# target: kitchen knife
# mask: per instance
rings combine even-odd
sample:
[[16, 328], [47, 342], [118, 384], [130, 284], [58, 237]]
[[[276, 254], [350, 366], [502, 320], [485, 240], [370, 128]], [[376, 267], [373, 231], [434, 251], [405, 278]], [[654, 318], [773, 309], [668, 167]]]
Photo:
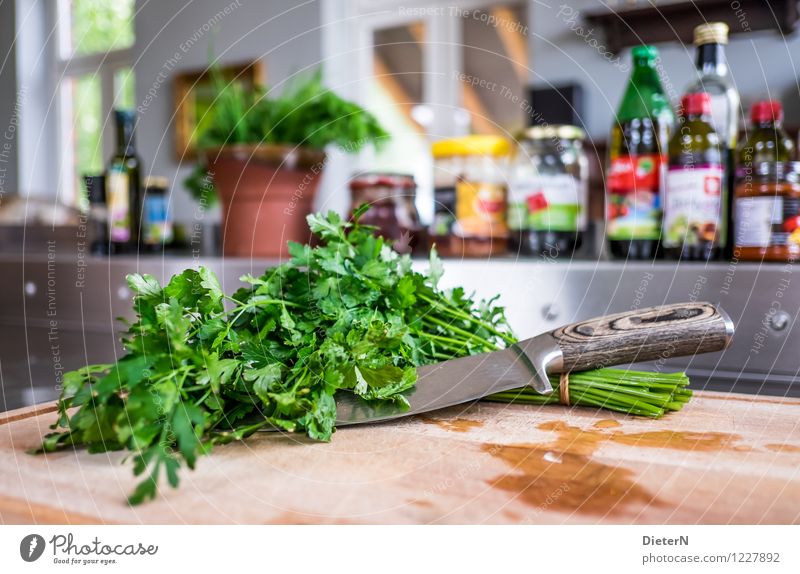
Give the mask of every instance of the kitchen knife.
[[658, 359], [718, 351], [727, 347], [733, 335], [734, 325], [724, 310], [703, 302], [668, 305], [620, 313], [571, 324], [520, 342], [503, 350], [460, 358], [417, 368], [418, 378], [415, 386], [404, 394], [411, 408], [405, 410], [392, 403], [366, 401], [349, 392], [337, 392], [337, 426], [372, 422], [418, 414], [476, 400], [491, 394], [529, 385], [542, 394], [553, 392], [547, 374], [565, 373]]

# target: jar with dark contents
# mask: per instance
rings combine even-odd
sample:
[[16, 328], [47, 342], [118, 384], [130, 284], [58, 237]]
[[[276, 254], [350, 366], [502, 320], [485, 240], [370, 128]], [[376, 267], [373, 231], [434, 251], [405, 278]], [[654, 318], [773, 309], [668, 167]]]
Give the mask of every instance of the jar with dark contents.
[[367, 204], [370, 208], [358, 219], [362, 224], [376, 227], [378, 234], [391, 241], [394, 249], [400, 253], [415, 253], [424, 248], [425, 242], [421, 236], [422, 232], [415, 203], [416, 185], [413, 176], [404, 174], [368, 172], [354, 175], [350, 181], [351, 201], [351, 215], [361, 204]]
[[169, 211], [169, 199], [168, 194], [169, 182], [166, 177], [150, 176], [145, 179], [145, 192], [143, 198], [142, 215], [141, 244], [140, 248], [144, 251], [155, 251], [163, 249], [166, 245], [170, 244], [173, 238], [173, 226]]
[[87, 233], [90, 245], [90, 252], [94, 255], [107, 255], [110, 249], [109, 240], [109, 227], [108, 210], [106, 200], [105, 175], [85, 175], [84, 179], [89, 207], [87, 215]]
[[432, 241], [441, 255], [449, 257], [482, 257], [505, 254], [508, 246], [508, 229], [506, 217], [508, 195], [507, 186], [507, 167], [510, 145], [504, 138], [487, 135], [474, 135], [435, 142], [432, 149], [434, 160], [434, 217], [430, 232]]
[[734, 256], [741, 260], [786, 262], [799, 260], [800, 256], [800, 162], [762, 162], [750, 167], [742, 166], [738, 169], [735, 190], [734, 217], [735, 243]]

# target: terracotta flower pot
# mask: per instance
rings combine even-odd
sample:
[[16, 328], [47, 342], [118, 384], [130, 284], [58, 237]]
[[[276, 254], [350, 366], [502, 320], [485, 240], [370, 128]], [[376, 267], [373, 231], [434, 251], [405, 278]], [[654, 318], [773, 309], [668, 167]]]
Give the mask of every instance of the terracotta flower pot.
[[287, 257], [287, 241], [308, 242], [310, 234], [305, 217], [310, 213], [325, 158], [324, 152], [284, 146], [266, 145], [235, 145], [205, 152], [209, 168], [222, 203], [222, 221], [223, 255], [239, 257]]

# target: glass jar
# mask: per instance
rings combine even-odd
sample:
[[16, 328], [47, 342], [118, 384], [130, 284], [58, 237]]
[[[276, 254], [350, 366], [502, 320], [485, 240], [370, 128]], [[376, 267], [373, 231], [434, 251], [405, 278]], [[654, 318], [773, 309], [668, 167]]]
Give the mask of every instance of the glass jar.
[[578, 127], [565, 125], [561, 126], [536, 126], [528, 129], [520, 139], [512, 165], [509, 180], [509, 202], [508, 219], [512, 251], [527, 254], [544, 254], [550, 256], [571, 256], [576, 248], [580, 247], [587, 224], [588, 200], [588, 158], [584, 149], [585, 132]]
[[507, 171], [510, 148], [508, 141], [501, 137], [486, 135], [475, 135], [436, 142], [432, 148], [434, 159], [434, 218], [430, 231], [431, 239], [441, 255], [453, 257], [483, 257], [507, 253], [508, 241], [508, 229], [506, 221], [507, 201]]
[[91, 253], [95, 255], [107, 255], [109, 251], [109, 225], [108, 210], [106, 202], [105, 175], [85, 175], [84, 179], [89, 207], [87, 217], [87, 232]]
[[788, 262], [797, 260], [800, 256], [800, 162], [765, 162], [755, 164], [753, 168], [740, 167], [737, 172], [734, 209], [735, 248], [733, 253], [739, 260]]
[[168, 194], [169, 181], [166, 177], [150, 176], [145, 179], [145, 192], [143, 197], [142, 216], [142, 228], [141, 237], [142, 249], [146, 251], [156, 251], [171, 243], [173, 238], [173, 227], [169, 211]]
[[350, 183], [351, 199], [351, 215], [361, 204], [367, 204], [370, 208], [358, 219], [361, 223], [376, 227], [380, 235], [393, 242], [393, 247], [400, 253], [412, 253], [424, 247], [425, 241], [420, 238], [422, 232], [415, 203], [416, 184], [413, 175], [388, 173], [365, 172], [353, 175]]

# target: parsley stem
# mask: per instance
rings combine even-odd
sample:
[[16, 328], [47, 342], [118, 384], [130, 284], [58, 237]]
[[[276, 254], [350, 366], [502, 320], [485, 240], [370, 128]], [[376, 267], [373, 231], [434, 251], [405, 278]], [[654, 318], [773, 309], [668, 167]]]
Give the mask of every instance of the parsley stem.
[[[437, 301], [431, 299], [425, 295], [419, 294], [418, 297], [444, 312], [453, 316], [459, 318], [469, 321], [485, 329], [496, 336], [501, 337], [506, 344], [512, 344], [517, 341], [507, 333], [499, 331], [489, 324], [459, 309], [450, 305], [444, 305]], [[446, 301], [448, 299], [442, 298]]]
[[425, 315], [422, 321], [428, 321], [445, 328], [446, 330], [450, 330], [460, 334], [468, 338], [476, 341], [485, 346], [487, 343], [485, 339], [476, 334], [467, 331], [456, 326], [451, 323], [448, 323], [438, 318], [431, 315]]
[[470, 344], [469, 340], [459, 340], [444, 336], [428, 333], [422, 334], [426, 338], [432, 339], [443, 342], [450, 343], [456, 346], [457, 349], [462, 349]]
[[255, 299], [257, 300], [241, 304], [229, 310], [228, 315], [239, 310], [245, 311], [245, 310], [268, 305], [280, 305], [288, 307], [297, 307], [300, 305], [281, 299]]

